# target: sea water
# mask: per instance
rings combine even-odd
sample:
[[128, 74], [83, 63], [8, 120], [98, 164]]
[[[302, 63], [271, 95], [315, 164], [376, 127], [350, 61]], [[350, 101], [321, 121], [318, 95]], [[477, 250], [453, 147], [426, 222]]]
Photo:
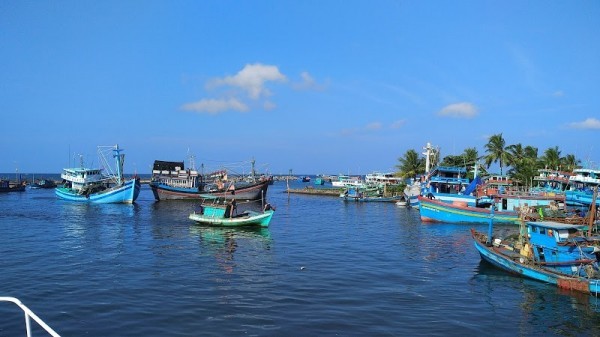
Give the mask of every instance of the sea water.
[[[197, 225], [187, 217], [199, 204], [193, 201], [155, 201], [148, 186], [144, 184], [137, 203], [130, 205], [100, 205], [82, 204], [56, 199], [53, 190], [30, 190], [0, 195], [0, 295], [17, 297], [62, 336], [480, 336], [600, 336], [600, 304], [595, 297], [562, 291], [552, 286], [506, 274], [482, 262], [473, 245], [467, 225], [421, 223], [418, 209], [409, 209], [390, 203], [366, 203], [346, 202], [340, 197], [286, 194], [286, 182], [277, 182], [268, 189], [267, 200], [277, 209], [269, 227], [262, 229], [224, 229]], [[24, 336], [25, 325], [22, 313], [11, 303], [0, 303], [0, 336]], [[311, 183], [292, 182], [293, 187], [301, 188]], [[34, 336], [44, 336], [34, 324]], [[241, 202], [240, 207], [261, 207]], [[474, 226], [485, 232], [487, 225]]]

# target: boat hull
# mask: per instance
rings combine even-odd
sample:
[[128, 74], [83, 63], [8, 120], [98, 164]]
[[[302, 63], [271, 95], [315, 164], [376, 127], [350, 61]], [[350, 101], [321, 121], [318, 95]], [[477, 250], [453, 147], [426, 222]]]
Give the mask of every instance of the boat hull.
[[151, 182], [150, 186], [156, 200], [170, 200], [193, 199], [222, 198], [229, 200], [233, 199], [242, 200], [259, 200], [266, 196], [269, 183], [268, 181], [261, 181], [261, 182], [254, 184], [237, 188], [233, 191], [223, 191], [209, 192], [199, 191], [198, 188], [180, 188], [171, 186], [157, 182]]
[[231, 218], [226, 218], [222, 216], [214, 214], [205, 214], [193, 213], [189, 215], [189, 219], [205, 225], [215, 226], [238, 227], [253, 226], [268, 227], [274, 211], [272, 210], [268, 210], [263, 213], [248, 211], [242, 216], [238, 216]]
[[[419, 209], [422, 221], [427, 222], [467, 223], [471, 224], [484, 223], [489, 223], [491, 212], [489, 208], [479, 208], [470, 206], [447, 203], [423, 197], [419, 197]], [[517, 212], [505, 211], [495, 211], [493, 217], [494, 223], [499, 224], [519, 224], [519, 218]]]
[[588, 279], [577, 277], [568, 277], [530, 265], [525, 264], [517, 257], [511, 258], [496, 251], [497, 248], [492, 246], [490, 247], [479, 241], [475, 231], [471, 230], [475, 246], [482, 259], [498, 268], [508, 272], [526, 277], [532, 279], [555, 285], [560, 288], [593, 294], [597, 296], [600, 291], [600, 285], [599, 281], [595, 279], [590, 282]]
[[71, 201], [95, 203], [126, 203], [130, 204], [135, 202], [139, 194], [141, 186], [139, 178], [128, 180], [121, 186], [110, 188], [100, 192], [87, 195], [81, 195], [74, 192], [70, 188], [58, 187], [55, 190], [55, 194], [62, 199]]

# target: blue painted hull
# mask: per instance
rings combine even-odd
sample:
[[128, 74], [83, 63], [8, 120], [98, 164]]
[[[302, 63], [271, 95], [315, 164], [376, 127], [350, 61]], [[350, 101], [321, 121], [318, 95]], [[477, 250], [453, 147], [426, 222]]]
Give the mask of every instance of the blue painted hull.
[[[491, 213], [489, 208], [480, 208], [469, 206], [461, 206], [430, 199], [423, 197], [419, 197], [419, 209], [422, 221], [427, 222], [467, 223], [472, 224], [485, 224], [489, 223]], [[519, 224], [519, 218], [517, 212], [496, 211], [494, 214], [494, 223], [499, 224]]]
[[476, 232], [472, 230], [475, 246], [479, 253], [482, 259], [495, 266], [506, 271], [532, 279], [555, 285], [558, 287], [593, 294], [597, 296], [600, 291], [600, 280], [596, 279], [589, 279], [578, 277], [571, 277], [554, 272], [545, 270], [528, 264], [520, 263], [519, 257], [511, 258], [496, 251], [494, 247], [488, 247], [477, 239]]
[[[567, 204], [572, 205], [591, 206], [593, 198], [593, 194], [591, 191], [585, 192], [587, 191], [565, 191], [565, 200]], [[600, 197], [596, 201], [596, 206], [600, 208]]]
[[97, 193], [93, 193], [87, 196], [74, 193], [70, 188], [59, 187], [55, 189], [55, 193], [59, 198], [71, 201], [97, 203], [134, 203], [139, 194], [141, 185], [139, 178], [127, 181], [121, 186], [107, 189]]

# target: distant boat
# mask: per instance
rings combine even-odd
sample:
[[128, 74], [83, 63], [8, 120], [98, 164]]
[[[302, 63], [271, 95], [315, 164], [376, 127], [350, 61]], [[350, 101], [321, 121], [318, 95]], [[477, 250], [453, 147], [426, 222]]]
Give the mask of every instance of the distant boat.
[[365, 185], [366, 184], [362, 181], [360, 177], [353, 177], [346, 175], [338, 175], [336, 180], [332, 180], [332, 186], [335, 187], [364, 187]]
[[13, 183], [8, 180], [6, 180], [2, 179], [1, 181], [0, 179], [0, 193], [11, 192], [20, 192], [25, 191], [26, 185], [24, 181], [22, 182]]
[[268, 203], [262, 212], [247, 210], [239, 214], [235, 214], [235, 204], [228, 202], [225, 204], [219, 204], [215, 203], [201, 204], [201, 212], [192, 212], [188, 218], [199, 223], [214, 226], [225, 226], [232, 227], [253, 226], [268, 227], [274, 211]]
[[384, 196], [378, 189], [374, 187], [368, 188], [357, 188], [349, 187], [341, 195], [345, 201], [366, 202], [396, 202], [402, 199], [402, 196]]
[[305, 176], [301, 178], [301, 181], [304, 182], [310, 182], [311, 180], [312, 179], [308, 176]]
[[54, 188], [57, 186], [55, 182], [53, 180], [45, 179], [38, 179], [40, 180], [36, 180], [30, 184], [30, 188], [35, 189], [43, 189]]
[[[63, 184], [55, 189], [55, 194], [60, 198], [72, 201], [98, 203], [133, 203], [137, 198], [139, 194], [141, 185], [138, 177], [126, 181], [123, 176], [123, 167], [124, 155], [118, 145], [113, 146], [98, 146], [99, 156], [105, 167], [103, 168], [85, 168], [81, 161], [81, 167], [64, 169], [60, 177], [64, 180]], [[113, 173], [107, 159], [109, 151], [115, 159], [116, 172]]]
[[323, 177], [319, 176], [315, 178], [314, 183], [316, 185], [324, 185], [325, 183], [325, 179]]

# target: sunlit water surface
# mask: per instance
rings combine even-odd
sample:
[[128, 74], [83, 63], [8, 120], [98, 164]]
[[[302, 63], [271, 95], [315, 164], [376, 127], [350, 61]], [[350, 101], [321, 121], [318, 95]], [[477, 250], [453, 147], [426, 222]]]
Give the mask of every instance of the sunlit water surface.
[[[145, 184], [135, 205], [89, 205], [57, 200], [52, 190], [34, 190], [0, 195], [0, 296], [16, 296], [62, 336], [407, 336], [416, 335], [439, 336], [463, 335], [518, 336], [600, 336], [600, 304], [596, 298], [562, 292], [554, 287], [505, 274], [482, 262], [474, 249], [467, 225], [421, 224], [417, 209], [408, 209], [385, 203], [347, 203], [337, 197], [314, 196], [284, 193], [285, 182], [277, 182], [268, 190], [268, 200], [277, 209], [268, 229], [227, 229], [199, 226], [186, 218], [197, 206], [196, 202], [176, 201], [155, 202], [149, 187]], [[24, 335], [24, 318], [14, 305], [0, 302], [0, 336]], [[295, 187], [303, 187], [302, 183], [294, 182]]]

